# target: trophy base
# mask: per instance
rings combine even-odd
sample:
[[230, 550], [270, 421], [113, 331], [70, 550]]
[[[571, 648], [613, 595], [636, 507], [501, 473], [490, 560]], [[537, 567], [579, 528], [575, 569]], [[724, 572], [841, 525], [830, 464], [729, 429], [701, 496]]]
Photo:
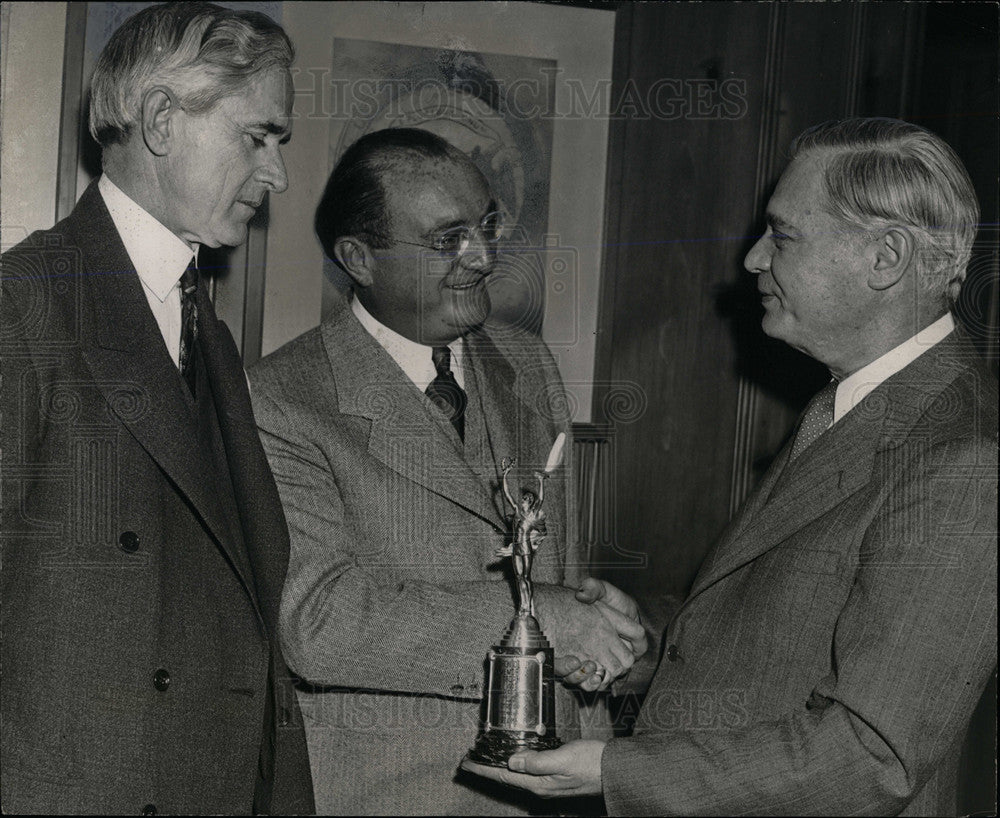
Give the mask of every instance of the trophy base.
[[549, 750], [558, 748], [563, 742], [554, 735], [540, 736], [533, 733], [524, 733], [520, 734], [498, 731], [490, 731], [481, 735], [467, 757], [474, 762], [485, 765], [506, 768], [508, 759], [515, 753], [524, 750]]
[[495, 767], [505, 767], [510, 756], [521, 750], [552, 750], [563, 744], [555, 733], [553, 651], [534, 616], [519, 613], [512, 621], [501, 642], [490, 650], [489, 675], [486, 692], [487, 710], [484, 728], [467, 757], [474, 762]]

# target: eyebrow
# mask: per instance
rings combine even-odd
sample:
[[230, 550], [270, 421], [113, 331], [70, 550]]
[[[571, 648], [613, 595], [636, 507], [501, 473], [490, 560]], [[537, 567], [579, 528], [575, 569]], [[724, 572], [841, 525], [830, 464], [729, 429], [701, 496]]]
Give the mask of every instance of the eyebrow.
[[261, 130], [271, 134], [282, 136], [280, 143], [285, 144], [291, 139], [291, 131], [286, 127], [272, 121], [264, 122], [254, 123], [247, 126], [248, 128]]
[[[423, 234], [423, 238], [430, 238], [442, 232], [455, 228], [468, 226], [464, 221], [456, 219], [441, 223], [431, 228]], [[497, 211], [498, 207], [496, 201], [491, 199], [479, 220], [478, 224], [489, 214]]]
[[776, 214], [770, 211], [765, 214], [767, 224], [773, 229], [777, 229], [783, 231], [795, 231], [794, 226]]

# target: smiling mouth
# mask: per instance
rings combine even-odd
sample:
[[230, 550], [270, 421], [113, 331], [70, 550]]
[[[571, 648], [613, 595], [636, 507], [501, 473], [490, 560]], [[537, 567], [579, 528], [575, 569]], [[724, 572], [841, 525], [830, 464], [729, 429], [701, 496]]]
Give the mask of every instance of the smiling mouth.
[[452, 284], [446, 285], [448, 289], [461, 291], [470, 289], [480, 284], [484, 281], [484, 278], [480, 278], [473, 281], [460, 284]]

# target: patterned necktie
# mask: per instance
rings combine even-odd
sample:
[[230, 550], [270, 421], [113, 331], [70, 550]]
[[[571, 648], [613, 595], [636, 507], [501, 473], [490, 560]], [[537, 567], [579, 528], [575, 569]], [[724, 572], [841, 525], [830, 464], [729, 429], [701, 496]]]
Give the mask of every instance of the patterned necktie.
[[197, 327], [197, 316], [196, 293], [198, 286], [198, 271], [193, 258], [180, 279], [181, 297], [181, 332], [179, 354], [179, 369], [187, 383], [192, 395], [195, 396], [196, 371], [194, 349], [198, 334]]
[[834, 402], [838, 381], [832, 380], [813, 397], [803, 414], [795, 437], [789, 462], [794, 459], [832, 425], [834, 413]]
[[464, 413], [467, 403], [467, 395], [458, 384], [450, 367], [451, 352], [447, 346], [432, 348], [432, 360], [438, 376], [427, 386], [425, 393], [430, 400], [445, 414], [454, 426], [460, 438], [464, 443]]

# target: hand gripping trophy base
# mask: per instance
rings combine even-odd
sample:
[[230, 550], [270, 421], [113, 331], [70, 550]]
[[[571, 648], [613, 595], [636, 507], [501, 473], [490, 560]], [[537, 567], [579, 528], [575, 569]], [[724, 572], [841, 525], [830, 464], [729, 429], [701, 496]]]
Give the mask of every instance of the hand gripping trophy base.
[[486, 717], [483, 731], [468, 756], [473, 762], [506, 768], [508, 757], [522, 750], [548, 750], [561, 746], [562, 741], [555, 736], [554, 681], [554, 652], [534, 616], [526, 613], [518, 613], [499, 644], [492, 647], [489, 653], [489, 672], [486, 693]]

